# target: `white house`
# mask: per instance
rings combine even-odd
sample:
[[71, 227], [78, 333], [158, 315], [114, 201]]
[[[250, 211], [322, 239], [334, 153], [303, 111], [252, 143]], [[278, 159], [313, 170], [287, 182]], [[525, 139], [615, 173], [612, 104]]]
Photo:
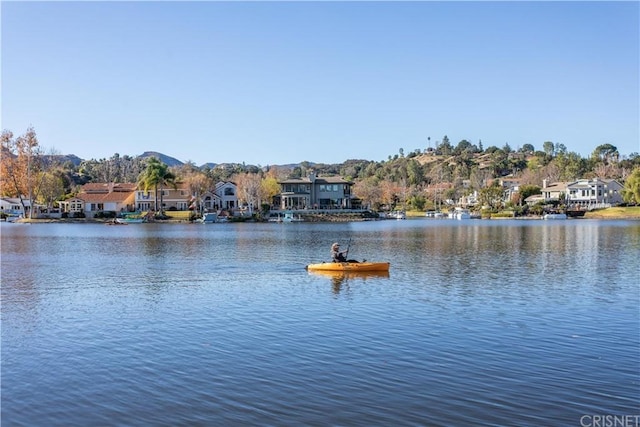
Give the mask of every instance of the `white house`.
[[568, 197], [568, 204], [586, 207], [601, 207], [615, 205], [622, 203], [623, 199], [621, 192], [623, 185], [612, 179], [607, 179], [596, 178], [592, 179], [580, 179], [567, 185]]
[[235, 183], [228, 181], [216, 183], [214, 193], [219, 197], [220, 209], [233, 210], [238, 207], [237, 187]]
[[[14, 216], [17, 215], [24, 215], [24, 210], [19, 198], [2, 197], [0, 200], [0, 211], [8, 215]], [[25, 205], [28, 210], [29, 204], [29, 199], [24, 200]]]

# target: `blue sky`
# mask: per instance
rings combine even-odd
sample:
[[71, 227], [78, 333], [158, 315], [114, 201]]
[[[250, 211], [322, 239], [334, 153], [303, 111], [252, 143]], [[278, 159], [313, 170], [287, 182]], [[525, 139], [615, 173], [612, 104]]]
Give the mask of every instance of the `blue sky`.
[[386, 160], [390, 155], [428, 148], [447, 135], [454, 146], [464, 139], [484, 147], [531, 144], [541, 150], [544, 141], [553, 141], [587, 157], [598, 145], [611, 143], [624, 155], [640, 151], [639, 2], [105, 2], [2, 2], [2, 127], [20, 135], [32, 124], [43, 148], [88, 159], [155, 151], [195, 164], [233, 162], [262, 165], [302, 162], [340, 163], [348, 159]]

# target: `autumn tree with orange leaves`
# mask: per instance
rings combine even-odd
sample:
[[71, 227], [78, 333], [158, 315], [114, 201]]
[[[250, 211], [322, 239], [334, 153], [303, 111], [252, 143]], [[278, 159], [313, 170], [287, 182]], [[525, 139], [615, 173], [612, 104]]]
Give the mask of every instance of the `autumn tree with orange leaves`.
[[34, 202], [37, 198], [39, 184], [43, 176], [43, 158], [34, 127], [29, 127], [24, 135], [14, 138], [12, 131], [4, 130], [1, 135], [0, 180], [0, 190], [3, 196], [19, 198], [24, 212], [28, 212], [31, 219], [34, 211], [29, 207], [34, 206]]

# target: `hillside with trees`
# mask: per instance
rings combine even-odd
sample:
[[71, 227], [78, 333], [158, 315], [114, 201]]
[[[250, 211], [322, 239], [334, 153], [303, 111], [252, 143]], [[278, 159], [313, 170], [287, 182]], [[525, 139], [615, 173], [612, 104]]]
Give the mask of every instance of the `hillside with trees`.
[[519, 198], [508, 203], [520, 205], [526, 196], [539, 193], [542, 182], [570, 181], [582, 178], [594, 178], [615, 179], [625, 185], [625, 202], [638, 205], [640, 193], [640, 154], [621, 155], [613, 144], [606, 144], [595, 147], [590, 156], [585, 158], [574, 152], [569, 152], [563, 144], [545, 141], [539, 151], [529, 143], [514, 151], [507, 143], [502, 147], [491, 146], [484, 148], [481, 141], [476, 145], [464, 139], [454, 146], [445, 135], [435, 148], [417, 149], [406, 154], [401, 150], [384, 161], [374, 161], [351, 159], [338, 164], [324, 164], [305, 161], [299, 164], [263, 167], [241, 163], [225, 164], [208, 163], [202, 166], [186, 163], [160, 153], [150, 151], [135, 157], [115, 153], [111, 158], [83, 160], [71, 155], [45, 154], [32, 127], [16, 138], [11, 131], [3, 130], [0, 163], [0, 183], [2, 196], [20, 198], [53, 207], [56, 201], [66, 199], [76, 194], [83, 184], [91, 182], [111, 182], [134, 183], [148, 187], [153, 178], [148, 176], [148, 167], [153, 162], [163, 165], [162, 169], [171, 182], [186, 182], [195, 195], [214, 187], [217, 182], [232, 181], [237, 184], [240, 202], [266, 203], [279, 192], [278, 180], [307, 176], [313, 170], [320, 176], [338, 175], [354, 183], [353, 194], [362, 200], [363, 204], [378, 210], [381, 206], [420, 210], [431, 208], [444, 200], [456, 200], [474, 191], [479, 192], [487, 203], [496, 198], [491, 193], [498, 191], [498, 180], [508, 177], [518, 179], [521, 188]]

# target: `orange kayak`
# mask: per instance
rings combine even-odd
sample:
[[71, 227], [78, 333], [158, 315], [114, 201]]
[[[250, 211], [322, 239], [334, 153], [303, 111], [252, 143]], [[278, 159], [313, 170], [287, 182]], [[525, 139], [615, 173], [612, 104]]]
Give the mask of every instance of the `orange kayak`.
[[388, 271], [390, 266], [390, 262], [324, 262], [322, 263], [306, 265], [306, 269], [309, 271], [343, 271], [354, 272], [363, 271], [361, 272], [370, 271]]

